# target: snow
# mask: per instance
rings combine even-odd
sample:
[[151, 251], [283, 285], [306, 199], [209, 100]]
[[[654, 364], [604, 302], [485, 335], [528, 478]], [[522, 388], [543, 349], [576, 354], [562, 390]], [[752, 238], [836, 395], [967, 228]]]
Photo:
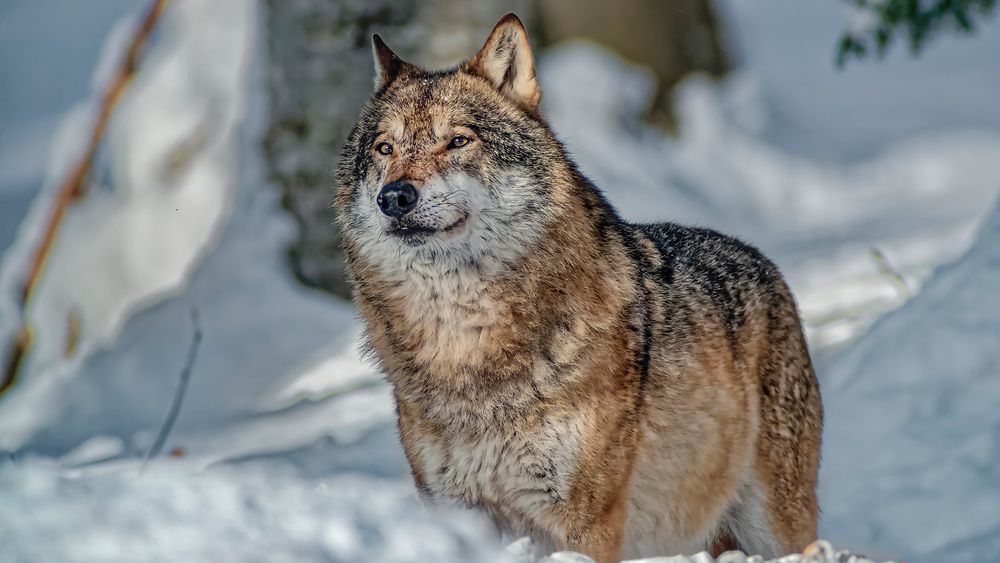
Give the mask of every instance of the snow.
[[435, 514], [417, 504], [406, 485], [364, 476], [338, 476], [318, 484], [305, 482], [287, 468], [227, 467], [208, 472], [191, 473], [174, 467], [154, 466], [141, 475], [134, 468], [83, 478], [66, 478], [59, 468], [41, 460], [27, 460], [19, 465], [0, 468], [0, 549], [6, 561], [50, 561], [90, 563], [96, 561], [214, 561], [223, 562], [372, 561], [391, 563], [408, 561], [463, 562], [492, 557], [496, 548], [481, 539], [487, 532], [487, 524], [479, 519]]
[[[739, 551], [725, 552], [715, 559], [705, 552], [689, 555], [660, 556], [627, 561], [622, 563], [874, 563], [872, 560], [845, 550], [835, 550], [828, 541], [818, 540], [804, 549], [802, 553], [785, 555], [779, 558], [765, 561], [759, 556], [749, 556]], [[505, 553], [508, 558], [504, 563], [530, 563], [534, 561], [530, 553], [531, 543], [526, 537], [505, 547]], [[536, 560], [540, 563], [593, 563], [593, 559], [575, 552], [557, 552]]]
[[[42, 337], [19, 384], [0, 401], [0, 485], [0, 552], [10, 561], [180, 560], [487, 561], [500, 547], [485, 525], [462, 510], [427, 511], [416, 499], [398, 443], [389, 390], [355, 347], [360, 325], [351, 305], [299, 286], [288, 272], [283, 253], [294, 224], [281, 210], [258, 154], [266, 107], [257, 9], [249, 0], [178, 0], [171, 3], [141, 75], [127, 94], [102, 154], [101, 185], [71, 210], [29, 318]], [[721, 83], [695, 76], [676, 93], [681, 133], [674, 139], [640, 124], [638, 117], [652, 90], [647, 73], [588, 45], [563, 45], [540, 56], [546, 113], [581, 165], [628, 217], [639, 220], [670, 219], [710, 226], [747, 238], [777, 260], [796, 290], [819, 365], [827, 411], [822, 480], [822, 536], [873, 558], [978, 561], [1000, 550], [1000, 419], [997, 414], [1000, 326], [1000, 210], [983, 224], [1000, 188], [1000, 117], [989, 94], [1000, 88], [994, 62], [1000, 50], [1000, 25], [985, 25], [974, 39], [940, 39], [916, 61], [894, 51], [883, 63], [853, 63], [841, 73], [831, 67], [844, 7], [788, 0], [720, 3], [743, 67]], [[99, 90], [138, 12], [96, 8], [47, 51], [28, 38], [56, 33], [33, 1], [0, 7], [0, 67], [24, 79], [0, 104], [0, 251], [0, 347], [18, 321], [12, 299], [54, 188], [81, 147]], [[192, 336], [190, 310], [197, 309], [204, 335], [181, 412], [160, 457], [141, 465], [171, 403]], [[25, 44], [71, 71], [33, 105], [27, 93], [44, 90], [36, 66], [5, 47]], [[68, 360], [61, 354], [68, 309], [84, 319], [79, 353]], [[524, 561], [524, 542], [507, 548], [506, 560]], [[656, 563], [711, 560], [703, 556], [655, 559]], [[78, 70], [96, 65], [89, 91]], [[549, 561], [577, 561], [579, 556], [559, 553]]]
[[[643, 221], [668, 219], [711, 226], [754, 242], [784, 269], [798, 295], [814, 346], [827, 347], [854, 336], [867, 325], [858, 321], [845, 333], [839, 325], [820, 322], [846, 312], [869, 317], [897, 306], [904, 298], [872, 257], [871, 248], [877, 248], [917, 286], [933, 267], [955, 258], [970, 242], [975, 226], [996, 195], [1000, 180], [995, 158], [1000, 152], [1000, 135], [995, 131], [948, 131], [911, 137], [889, 144], [867, 160], [829, 163], [790, 152], [763, 141], [776, 118], [768, 103], [761, 78], [749, 71], [738, 72], [719, 85], [697, 77], [682, 85], [677, 98], [681, 136], [673, 141], [636, 123], [651, 88], [648, 76], [638, 69], [624, 66], [611, 55], [578, 44], [551, 51], [546, 59], [551, 65], [542, 76], [551, 120], [587, 174], [599, 184], [628, 218]], [[581, 93], [575, 85], [590, 85]]]
[[[196, 4], [182, 3], [167, 12], [163, 37], [148, 62], [153, 69], [137, 75], [110, 128], [107, 151], [111, 156], [112, 190], [95, 185], [67, 216], [48, 261], [48, 270], [35, 292], [25, 318], [37, 336], [25, 370], [37, 374], [12, 391], [12, 407], [3, 410], [19, 422], [6, 424], [1, 446], [11, 447], [18, 433], [31, 432], [30, 418], [70, 364], [81, 362], [93, 349], [114, 341], [130, 311], [180, 287], [202, 251], [211, 246], [229, 210], [234, 192], [238, 142], [235, 134], [245, 106], [244, 57], [252, 40], [252, 5], [237, 0], [214, 4], [214, 10], [190, 8]], [[73, 107], [57, 134], [49, 174], [26, 216], [21, 230], [0, 265], [0, 335], [11, 335], [20, 317], [15, 302], [59, 185], [81, 154], [94, 118], [94, 101]], [[96, 99], [109, 78], [136, 22], [129, 18], [119, 23], [108, 37], [93, 85]], [[193, 157], [170, 170], [178, 147], [200, 134], [204, 145]], [[76, 357], [64, 359], [70, 316], [78, 317], [81, 328]]]
[[762, 0], [754, 3], [737, 0], [717, 1], [724, 21], [735, 32], [730, 42], [739, 58], [758, 77], [773, 119], [762, 139], [787, 152], [835, 163], [867, 159], [895, 142], [951, 131], [997, 131], [1000, 127], [1000, 112], [991, 111], [998, 78], [995, 68], [1000, 42], [1000, 22], [996, 17], [977, 20], [977, 32], [971, 36], [945, 34], [931, 42], [918, 58], [913, 58], [902, 43], [891, 48], [885, 58], [850, 62], [841, 70], [834, 65], [837, 43], [854, 12], [848, 2], [822, 2], [804, 7], [796, 0]]
[[980, 231], [978, 241], [963, 259], [940, 270], [907, 306], [880, 320], [860, 342], [835, 362], [825, 375], [828, 451], [853, 453], [853, 459], [827, 455], [824, 459], [824, 524], [853, 545], [868, 545], [933, 560], [977, 561], [1000, 548], [1000, 411], [996, 408], [1000, 390], [1000, 303], [997, 291], [1000, 286], [1000, 206]]
[[[5, 1], [0, 7], [0, 68], [16, 71], [17, 80], [6, 76], [0, 91], [0, 169], [0, 249], [6, 249], [14, 238], [21, 218], [39, 184], [44, 180], [50, 139], [68, 107], [88, 95], [93, 62], [98, 56], [102, 41], [120, 15], [139, 5], [139, 0], [110, 0], [87, 4], [69, 0], [38, 2], [27, 0]], [[57, 11], [62, 17], [45, 17]]]

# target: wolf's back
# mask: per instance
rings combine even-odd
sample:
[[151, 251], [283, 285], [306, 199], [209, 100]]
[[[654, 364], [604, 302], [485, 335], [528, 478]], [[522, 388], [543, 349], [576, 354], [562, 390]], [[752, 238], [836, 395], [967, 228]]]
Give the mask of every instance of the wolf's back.
[[633, 227], [654, 242], [662, 260], [659, 278], [674, 298], [706, 297], [718, 314], [732, 336], [737, 333], [753, 308], [776, 297], [792, 299], [776, 266], [754, 247], [736, 239], [709, 229], [684, 226], [671, 223], [638, 224]]

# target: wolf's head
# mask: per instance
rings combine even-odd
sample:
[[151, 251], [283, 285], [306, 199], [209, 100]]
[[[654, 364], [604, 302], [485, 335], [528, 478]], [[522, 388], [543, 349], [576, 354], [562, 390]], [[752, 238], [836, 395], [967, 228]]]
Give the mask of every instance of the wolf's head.
[[375, 90], [348, 139], [338, 173], [339, 190], [335, 202], [347, 242], [357, 254], [383, 269], [402, 268], [417, 261], [452, 268], [467, 265], [489, 266], [515, 259], [529, 248], [557, 214], [561, 198], [553, 195], [553, 184], [572, 173], [564, 151], [538, 113], [540, 97], [531, 50], [524, 27], [512, 13], [501, 19], [478, 54], [450, 71], [426, 71], [399, 59], [376, 34], [373, 38], [375, 65]]

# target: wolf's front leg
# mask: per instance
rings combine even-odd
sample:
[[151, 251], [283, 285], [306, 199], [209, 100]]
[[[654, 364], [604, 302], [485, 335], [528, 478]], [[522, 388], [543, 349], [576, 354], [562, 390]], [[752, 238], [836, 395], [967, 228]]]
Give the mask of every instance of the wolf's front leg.
[[[611, 504], [605, 509], [580, 524], [578, 529], [570, 531], [563, 547], [568, 550], [579, 552], [591, 557], [598, 563], [618, 563], [621, 559], [622, 545], [627, 514], [628, 498], [628, 487], [622, 487], [622, 490], [615, 494]], [[583, 507], [582, 512], [587, 513], [587, 509]]]

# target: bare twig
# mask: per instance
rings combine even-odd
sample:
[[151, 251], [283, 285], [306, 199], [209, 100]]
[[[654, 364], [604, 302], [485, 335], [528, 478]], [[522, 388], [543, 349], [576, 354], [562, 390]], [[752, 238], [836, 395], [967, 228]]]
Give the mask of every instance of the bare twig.
[[142, 467], [143, 471], [152, 459], [159, 454], [177, 418], [195, 362], [202, 338], [202, 333], [197, 310], [193, 308], [191, 315], [193, 330], [192, 339], [187, 358], [181, 373], [178, 385], [169, 411], [152, 446], [146, 456]]
[[75, 355], [79, 341], [81, 328], [81, 319], [79, 311], [75, 308], [70, 310], [67, 316], [67, 332], [64, 350], [64, 358], [70, 358]]
[[26, 325], [25, 310], [39, 282], [56, 237], [70, 205], [83, 195], [86, 181], [96, 154], [104, 136], [112, 113], [137, 71], [142, 51], [159, 19], [167, 0], [152, 0], [141, 24], [134, 33], [119, 67], [104, 91], [86, 149], [70, 174], [58, 189], [55, 201], [46, 221], [42, 238], [32, 255], [21, 289], [19, 303], [22, 324], [8, 348], [8, 358], [4, 364], [4, 371], [0, 376], [0, 395], [14, 384], [17, 374], [32, 340], [30, 328]]
[[883, 251], [876, 247], [872, 247], [871, 251], [880, 273], [891, 281], [902, 297], [909, 298], [912, 292], [906, 280], [899, 270], [895, 268]]
[[361, 380], [319, 393], [307, 393], [299, 394], [293, 397], [289, 404], [293, 405], [299, 401], [319, 402], [324, 401], [338, 397], [349, 395], [356, 392], [378, 387], [385, 385], [385, 381], [382, 378], [373, 378]]
[[24, 360], [28, 349], [33, 341], [33, 332], [26, 326], [22, 326], [14, 336], [9, 347], [7, 359], [4, 368], [3, 377], [0, 381], [0, 397], [15, 384], [20, 367]]

